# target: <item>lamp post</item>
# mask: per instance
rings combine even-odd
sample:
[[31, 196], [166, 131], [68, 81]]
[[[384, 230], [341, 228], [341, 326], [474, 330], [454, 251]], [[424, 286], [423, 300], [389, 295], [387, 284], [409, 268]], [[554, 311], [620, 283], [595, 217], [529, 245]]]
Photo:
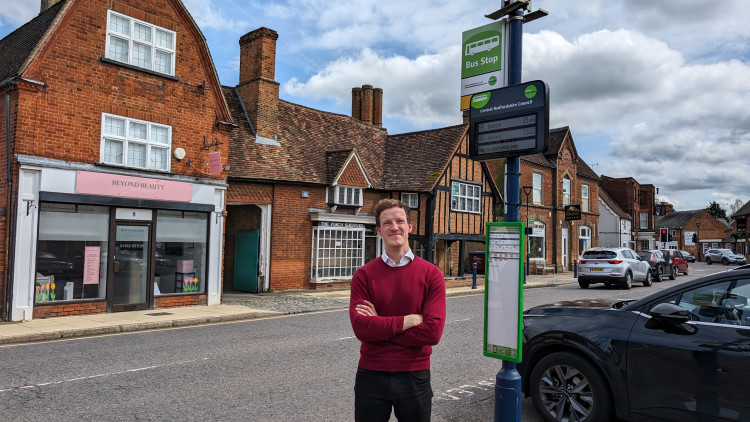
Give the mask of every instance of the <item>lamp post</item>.
[[526, 259], [526, 275], [528, 275], [530, 271], [530, 260], [529, 258], [530, 252], [528, 248], [529, 246], [529, 197], [533, 190], [533, 186], [523, 186], [522, 188], [526, 198]]
[[697, 232], [697, 241], [696, 243], [697, 259], [699, 263], [701, 260], [700, 255], [701, 251], [700, 242], [700, 230], [701, 222], [696, 222]]

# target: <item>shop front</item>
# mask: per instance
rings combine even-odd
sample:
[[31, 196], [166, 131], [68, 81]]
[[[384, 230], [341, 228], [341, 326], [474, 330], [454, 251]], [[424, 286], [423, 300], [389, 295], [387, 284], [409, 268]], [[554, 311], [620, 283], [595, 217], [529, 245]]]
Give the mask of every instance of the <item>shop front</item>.
[[66, 315], [127, 311], [190, 305], [211, 305], [220, 303], [222, 218], [225, 187], [223, 182], [168, 175], [163, 179], [115, 169], [103, 169], [26, 157], [21, 160], [14, 254], [11, 320], [17, 321]]

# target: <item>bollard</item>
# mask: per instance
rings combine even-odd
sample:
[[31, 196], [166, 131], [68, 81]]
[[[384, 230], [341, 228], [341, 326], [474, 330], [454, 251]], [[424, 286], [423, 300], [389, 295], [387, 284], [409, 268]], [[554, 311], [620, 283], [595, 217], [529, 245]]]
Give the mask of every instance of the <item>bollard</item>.
[[578, 260], [574, 260], [573, 262], [574, 266], [573, 270], [573, 278], [577, 278], [578, 276], [578, 269], [577, 271]]
[[477, 264], [475, 261], [473, 264], [473, 280], [472, 289], [477, 289]]

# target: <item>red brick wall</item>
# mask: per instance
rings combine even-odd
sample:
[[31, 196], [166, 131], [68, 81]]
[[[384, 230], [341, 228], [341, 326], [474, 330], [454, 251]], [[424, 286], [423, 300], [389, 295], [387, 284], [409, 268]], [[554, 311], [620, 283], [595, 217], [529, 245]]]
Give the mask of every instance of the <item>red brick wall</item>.
[[194, 295], [171, 296], [165, 297], [156, 297], [154, 300], [154, 308], [164, 308], [188, 306], [201, 305], [207, 305], [207, 295]]
[[35, 305], [33, 311], [33, 319], [41, 319], [59, 316], [84, 315], [90, 315], [104, 313], [106, 312], [106, 301], [95, 301], [91, 302], [69, 302], [64, 304], [54, 305]]

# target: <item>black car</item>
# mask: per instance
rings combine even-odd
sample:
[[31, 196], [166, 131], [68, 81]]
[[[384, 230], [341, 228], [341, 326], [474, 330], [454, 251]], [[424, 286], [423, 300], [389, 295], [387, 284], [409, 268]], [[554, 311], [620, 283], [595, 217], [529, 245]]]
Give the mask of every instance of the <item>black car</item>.
[[660, 251], [638, 251], [637, 253], [644, 261], [648, 262], [651, 267], [652, 273], [652, 277], [655, 281], [660, 282], [662, 281], [665, 273], [670, 275], [671, 268], [666, 265], [668, 265], [665, 259]]
[[668, 251], [664, 250], [654, 250], [654, 252], [660, 252], [663, 259], [664, 274], [667, 275], [670, 280], [675, 280], [678, 275], [678, 268], [673, 260], [671, 255]]
[[638, 300], [618, 301], [577, 301], [537, 307], [524, 312], [522, 362], [518, 367], [525, 396], [531, 396], [535, 408], [544, 420], [611, 421], [616, 417], [624, 420], [731, 421], [750, 420], [750, 307], [747, 299], [750, 294], [750, 269], [743, 268], [714, 274], [681, 284]]

